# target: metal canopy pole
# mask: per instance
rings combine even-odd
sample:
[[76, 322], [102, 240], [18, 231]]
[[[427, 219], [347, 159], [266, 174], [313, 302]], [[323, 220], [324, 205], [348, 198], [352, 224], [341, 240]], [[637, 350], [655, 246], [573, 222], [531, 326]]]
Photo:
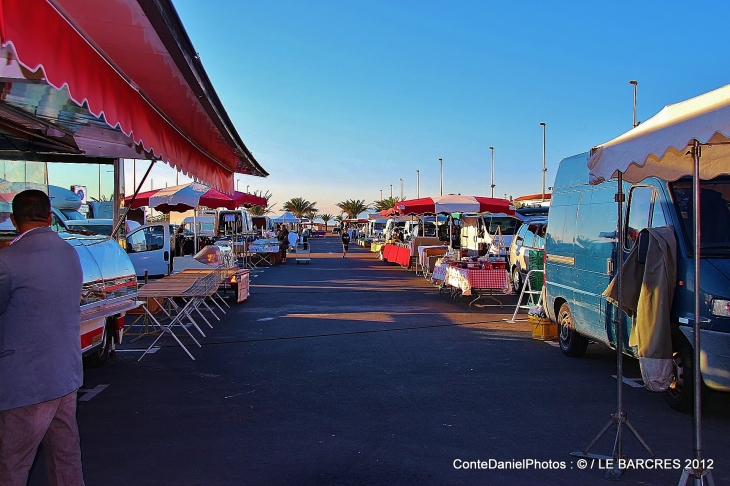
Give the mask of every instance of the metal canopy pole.
[[694, 246], [695, 250], [694, 261], [694, 291], [695, 297], [693, 330], [694, 334], [693, 372], [694, 382], [693, 420], [694, 436], [694, 467], [684, 469], [680, 478], [679, 485], [681, 486], [687, 483], [691, 477], [695, 486], [704, 485], [715, 485], [710, 471], [704, 468], [702, 457], [701, 422], [701, 386], [702, 382], [700, 364], [701, 324], [700, 303], [700, 269], [701, 247], [701, 229], [700, 224], [701, 210], [700, 199], [701, 191], [700, 184], [699, 163], [701, 155], [700, 141], [694, 139], [691, 151], [693, 159], [694, 234]]
[[115, 225], [111, 234], [116, 235], [119, 231], [130, 209], [141, 189], [147, 177], [151, 171], [155, 163], [159, 159], [153, 159], [139, 184], [135, 189], [135, 191], [128, 205], [124, 209], [124, 214], [120, 216]]
[[[622, 323], [623, 311], [622, 283], [621, 270], [623, 263], [623, 247], [624, 239], [623, 210], [625, 198], [623, 191], [623, 173], [618, 170], [618, 190], [615, 198], [618, 208], [616, 258], [616, 277], [618, 295], [617, 302], [617, 319], [610, 318], [615, 324], [617, 367], [616, 380], [617, 384], [616, 393], [616, 411], [609, 420], [584, 450], [579, 452], [572, 452], [570, 456], [603, 460], [613, 460], [613, 467], [605, 472], [604, 478], [612, 480], [620, 480], [623, 472], [619, 464], [619, 459], [624, 459], [623, 448], [623, 429], [624, 425], [632, 433], [653, 459], [656, 455], [631, 424], [623, 407], [623, 327]], [[588, 452], [608, 430], [612, 425], [616, 431], [612, 456], [593, 454]]]

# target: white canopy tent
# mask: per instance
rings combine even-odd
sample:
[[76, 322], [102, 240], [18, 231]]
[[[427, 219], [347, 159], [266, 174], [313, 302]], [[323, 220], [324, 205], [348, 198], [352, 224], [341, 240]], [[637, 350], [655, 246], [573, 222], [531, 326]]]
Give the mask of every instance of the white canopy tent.
[[730, 85], [718, 89], [689, 100], [667, 106], [656, 115], [635, 128], [612, 140], [594, 148], [588, 163], [592, 184], [614, 178], [621, 172], [625, 181], [638, 182], [650, 176], [672, 181], [684, 176], [693, 174], [694, 162], [691, 152], [693, 141], [697, 140], [702, 146], [699, 179], [710, 179], [722, 174], [730, 174]]
[[[701, 374], [700, 369], [701, 331], [700, 253], [700, 180], [711, 179], [724, 174], [730, 174], [730, 84], [695, 98], [668, 106], [646, 122], [618, 137], [593, 149], [588, 164], [592, 184], [615, 178], [619, 181], [619, 201], [621, 197], [622, 180], [634, 183], [649, 177], [655, 177], [670, 181], [689, 175], [693, 176], [695, 272], [694, 285], [695, 300], [694, 313], [694, 439], [694, 457], [702, 465], [701, 414]], [[684, 471], [679, 484], [693, 478], [695, 484], [713, 484], [710, 471], [697, 468]], [[619, 241], [622, 241], [622, 230], [619, 226]], [[619, 384], [619, 413], [620, 409], [620, 388]]]
[[274, 219], [273, 218], [274, 223], [285, 224], [295, 223], [299, 223], [300, 219], [295, 217], [292, 213], [287, 211], [280, 216]]

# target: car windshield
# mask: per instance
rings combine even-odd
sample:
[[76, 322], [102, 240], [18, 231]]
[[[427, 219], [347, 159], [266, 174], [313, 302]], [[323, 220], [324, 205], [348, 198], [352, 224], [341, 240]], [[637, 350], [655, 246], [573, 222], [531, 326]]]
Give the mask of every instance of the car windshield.
[[110, 236], [112, 231], [112, 226], [104, 224], [79, 224], [72, 221], [67, 221], [66, 224], [69, 230], [82, 232], [86, 232], [94, 234], [106, 236]]
[[502, 235], [514, 235], [517, 220], [515, 218], [507, 217], [491, 217], [487, 216], [483, 218], [485, 222], [488, 227], [488, 233], [494, 235], [498, 227], [500, 227]]
[[[700, 196], [700, 232], [702, 256], [726, 258], [730, 257], [730, 177], [725, 176], [707, 181], [701, 181]], [[692, 192], [692, 179], [684, 178], [670, 184], [679, 216], [680, 214], [680, 225], [685, 238], [688, 254], [693, 254], [694, 234], [694, 210]]]

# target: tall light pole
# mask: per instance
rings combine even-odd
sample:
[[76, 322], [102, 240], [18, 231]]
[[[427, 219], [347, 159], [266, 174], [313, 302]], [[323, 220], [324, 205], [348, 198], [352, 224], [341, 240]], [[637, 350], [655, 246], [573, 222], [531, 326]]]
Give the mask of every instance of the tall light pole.
[[629, 80], [629, 84], [633, 85], [634, 89], [633, 104], [633, 127], [636, 127], [638, 125], [637, 120], [636, 114], [637, 104], [637, 93], [638, 81], [634, 80]]
[[393, 194], [393, 184], [390, 184], [390, 197], [392, 200]]
[[495, 186], [494, 179], [494, 148], [495, 147], [491, 146], [489, 148], [491, 152], [491, 193], [490, 197], [494, 198], [494, 190]]
[[240, 193], [240, 180], [236, 180], [236, 191], [239, 191]]
[[383, 191], [384, 190], [380, 189], [380, 201], [384, 200], [383, 199]]
[[545, 188], [546, 170], [547, 172], [546, 163], [546, 122], [540, 122], [540, 124], [543, 128], [543, 148], [542, 171], [542, 201], [545, 202]]
[[417, 174], [417, 198], [420, 198], [420, 170], [416, 170]]
[[443, 159], [441, 158], [439, 158], [440, 166], [440, 195], [443, 195]]
[[403, 180], [404, 179], [400, 178], [400, 199], [403, 200]]
[[250, 185], [247, 185], [246, 188], [246, 193], [249, 193], [249, 189]]

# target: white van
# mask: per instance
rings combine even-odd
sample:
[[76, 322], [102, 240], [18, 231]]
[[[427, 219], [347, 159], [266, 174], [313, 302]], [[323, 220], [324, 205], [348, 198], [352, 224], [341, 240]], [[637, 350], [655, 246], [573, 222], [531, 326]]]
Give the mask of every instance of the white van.
[[221, 237], [247, 235], [255, 232], [256, 230], [253, 224], [252, 218], [246, 210], [237, 209], [239, 210], [219, 210], [218, 216], [217, 236]]
[[[207, 215], [202, 215], [194, 218], [192, 217], [186, 217], [182, 223], [188, 229], [194, 232], [199, 236], [211, 237], [211, 238], [216, 236], [216, 220], [215, 216]], [[197, 226], [197, 228], [194, 228], [194, 219]]]
[[386, 219], [373, 219], [368, 221], [366, 236], [373, 238], [377, 238], [382, 237], [384, 232], [387, 221]]
[[463, 214], [461, 220], [461, 248], [468, 250], [470, 255], [482, 255], [487, 254], [507, 258], [512, 238], [520, 221], [516, 218], [503, 213], [494, 214]]

